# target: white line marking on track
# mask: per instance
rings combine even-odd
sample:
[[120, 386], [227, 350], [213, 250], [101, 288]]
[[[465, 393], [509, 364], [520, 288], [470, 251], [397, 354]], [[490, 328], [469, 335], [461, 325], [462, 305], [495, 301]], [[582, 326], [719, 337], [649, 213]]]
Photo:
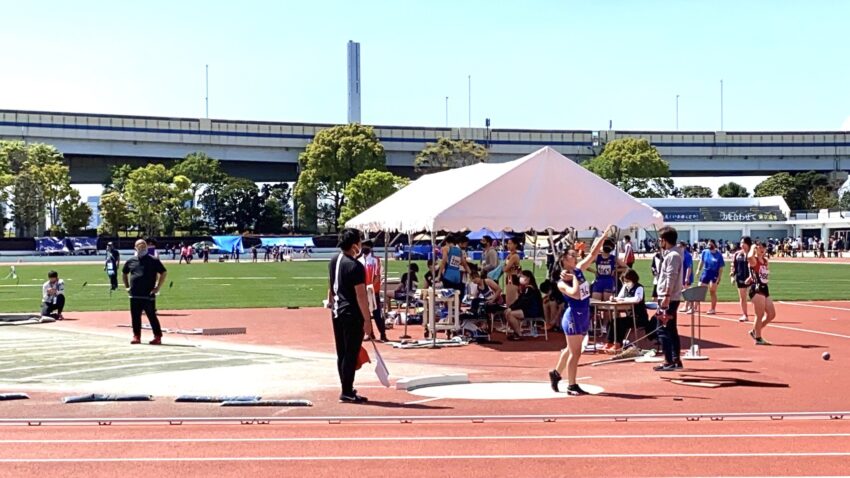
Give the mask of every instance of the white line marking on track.
[[[154, 364], [144, 362], [107, 367], [99, 367], [95, 368], [71, 371], [39, 375], [28, 377], [27, 380], [32, 380], [56, 377], [81, 374], [102, 371], [144, 367], [148, 367]], [[156, 364], [164, 366], [186, 363], [199, 362], [221, 362], [235, 359], [238, 357], [225, 357], [221, 358], [202, 358], [185, 360], [169, 361]]]
[[405, 402], [405, 405], [409, 405], [420, 404], [426, 403], [442, 399], [442, 397], [431, 397], [433, 398], [428, 398], [420, 400], [408, 402]]
[[360, 441], [382, 442], [387, 441], [471, 441], [479, 440], [494, 441], [537, 440], [615, 440], [682, 439], [742, 439], [765, 438], [843, 438], [850, 437], [850, 433], [790, 433], [786, 434], [660, 434], [638, 435], [550, 435], [478, 436], [400, 436], [362, 437], [357, 436], [345, 437], [296, 437], [276, 438], [272, 437], [216, 438], [152, 438], [140, 439], [130, 438], [108, 439], [0, 439], [0, 444], [88, 444], [153, 443], [202, 443], [305, 442], [337, 442]]
[[846, 308], [830, 306], [819, 305], [794, 302], [779, 301], [778, 303], [782, 304], [798, 306], [805, 307], [820, 308], [825, 309], [845, 311], [850, 311], [850, 308]]
[[256, 277], [192, 277], [186, 278], [189, 280], [272, 280], [277, 279], [277, 277], [265, 276], [260, 276]]
[[[846, 335], [820, 331], [799, 328], [779, 325], [770, 324], [766, 327], [771, 328], [789, 330], [808, 333], [827, 336], [835, 337], [839, 338], [850, 339], [850, 336]], [[729, 322], [738, 323], [738, 319], [731, 319], [723, 318], [716, 316], [707, 316], [707, 318], [711, 318], [716, 320], [720, 320]]]
[[176, 457], [172, 458], [152, 457], [120, 458], [0, 458], [0, 463], [121, 463], [144, 462], [292, 462], [317, 461], [375, 461], [398, 460], [466, 460], [475, 461], [479, 460], [532, 459], [609, 459], [632, 458], [646, 459], [659, 458], [742, 458], [763, 457], [786, 458], [811, 457], [843, 457], [850, 456], [850, 452], [760, 452], [756, 453], [666, 453], [648, 454], [644, 453], [622, 454], [530, 454], [504, 455], [400, 455], [378, 456], [270, 456], [248, 457]]

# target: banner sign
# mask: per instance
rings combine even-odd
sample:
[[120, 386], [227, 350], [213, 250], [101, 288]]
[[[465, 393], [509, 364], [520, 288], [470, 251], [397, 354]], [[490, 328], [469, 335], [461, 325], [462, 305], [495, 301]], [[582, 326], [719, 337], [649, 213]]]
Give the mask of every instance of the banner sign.
[[696, 208], [662, 207], [657, 209], [663, 213], [665, 222], [766, 222], [783, 221], [787, 219], [779, 207], [710, 207]]

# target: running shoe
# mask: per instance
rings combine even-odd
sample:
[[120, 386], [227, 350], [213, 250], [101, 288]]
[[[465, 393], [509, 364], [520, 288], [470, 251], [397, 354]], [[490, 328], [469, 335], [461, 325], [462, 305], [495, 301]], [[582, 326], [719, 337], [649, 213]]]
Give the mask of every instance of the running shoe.
[[562, 378], [560, 374], [557, 370], [552, 370], [549, 372], [550, 384], [554, 392], [558, 393], [559, 389], [558, 384]]
[[748, 322], [748, 316], [745, 315], [741, 315], [738, 320], [743, 323]]
[[151, 345], [161, 345], [161, 337], [156, 337], [148, 343]]
[[131, 345], [140, 344], [141, 342], [140, 337], [138, 336], [134, 336], [130, 343]]
[[749, 334], [753, 340], [758, 340], [755, 334], [754, 330], [751, 329], [749, 332]]
[[569, 385], [567, 389], [567, 393], [572, 396], [588, 395], [589, 393], [581, 388], [578, 384], [572, 384], [574, 385]]
[[658, 366], [654, 367], [653, 370], [657, 372], [669, 372], [676, 371], [677, 369], [677, 364], [673, 363], [674, 364], [665, 364]]
[[355, 393], [351, 395], [340, 395], [339, 400], [340, 403], [344, 403], [361, 404], [368, 402], [368, 399]]
[[759, 337], [755, 339], [755, 345], [758, 345], [769, 346], [773, 344], [771, 343], [763, 338], [764, 337]]
[[708, 315], [716, 315], [716, 310], [714, 309], [710, 309], [705, 313]]

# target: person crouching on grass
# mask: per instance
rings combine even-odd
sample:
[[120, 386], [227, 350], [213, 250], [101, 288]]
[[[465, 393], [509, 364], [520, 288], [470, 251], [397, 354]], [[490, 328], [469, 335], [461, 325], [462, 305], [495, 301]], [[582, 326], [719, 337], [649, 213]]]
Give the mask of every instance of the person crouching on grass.
[[559, 392], [558, 385], [566, 368], [568, 376], [568, 384], [567, 393], [571, 395], [584, 395], [588, 393], [580, 388], [576, 381], [577, 369], [582, 352], [582, 344], [584, 336], [589, 332], [591, 320], [589, 308], [591, 295], [590, 286], [582, 273], [595, 262], [597, 256], [602, 248], [605, 238], [610, 234], [612, 227], [610, 226], [603, 234], [595, 240], [589, 255], [579, 263], [577, 259], [578, 253], [574, 250], [567, 251], [561, 256], [560, 261], [562, 268], [561, 279], [558, 283], [558, 288], [565, 298], [567, 306], [562, 322], [562, 328], [566, 335], [567, 347], [561, 351], [556, 367], [548, 373], [553, 391]]
[[64, 286], [64, 281], [60, 279], [57, 272], [52, 270], [48, 272], [48, 280], [43, 285], [43, 292], [41, 312], [41, 317], [51, 317], [57, 320], [64, 320], [62, 313], [65, 305]]
[[124, 285], [130, 296], [130, 309], [133, 332], [133, 338], [130, 344], [141, 344], [141, 321], [142, 311], [148, 317], [154, 336], [153, 340], [148, 343], [152, 345], [161, 345], [162, 332], [159, 321], [156, 315], [155, 304], [156, 295], [160, 290], [165, 280], [167, 272], [161, 261], [149, 254], [147, 241], [140, 239], [135, 242], [136, 255], [125, 262], [123, 269], [123, 279]]
[[357, 259], [361, 252], [361, 233], [358, 229], [347, 228], [340, 233], [338, 246], [341, 252], [329, 262], [329, 279], [328, 304], [332, 311], [332, 321], [337, 357], [337, 369], [341, 384], [340, 403], [364, 403], [368, 401], [365, 397], [359, 395], [353, 387], [359, 354], [364, 336], [373, 336], [373, 331], [366, 286], [366, 270], [363, 264]]

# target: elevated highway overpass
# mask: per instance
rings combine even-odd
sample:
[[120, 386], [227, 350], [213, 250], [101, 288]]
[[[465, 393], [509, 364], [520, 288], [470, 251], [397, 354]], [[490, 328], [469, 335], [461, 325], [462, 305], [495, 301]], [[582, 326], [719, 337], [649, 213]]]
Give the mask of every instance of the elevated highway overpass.
[[[173, 161], [195, 151], [202, 151], [220, 160], [230, 173], [260, 181], [292, 181], [297, 178], [297, 157], [319, 130], [333, 125], [187, 118], [0, 110], [0, 138], [49, 143], [56, 146], [70, 162], [72, 180], [76, 183], [101, 183], [107, 178], [110, 165], [124, 163], [142, 165], [148, 162]], [[456, 139], [471, 139], [489, 147], [491, 161], [507, 161], [545, 146], [550, 146], [579, 162], [599, 153], [606, 142], [617, 138], [636, 137], [647, 138], [670, 164], [673, 176], [765, 175], [780, 171], [801, 171], [814, 170], [826, 172], [850, 169], [850, 132], [713, 132], [549, 130], [375, 126], [376, 133], [386, 148], [388, 168], [401, 174], [412, 174], [415, 155], [428, 143], [447, 136]]]

